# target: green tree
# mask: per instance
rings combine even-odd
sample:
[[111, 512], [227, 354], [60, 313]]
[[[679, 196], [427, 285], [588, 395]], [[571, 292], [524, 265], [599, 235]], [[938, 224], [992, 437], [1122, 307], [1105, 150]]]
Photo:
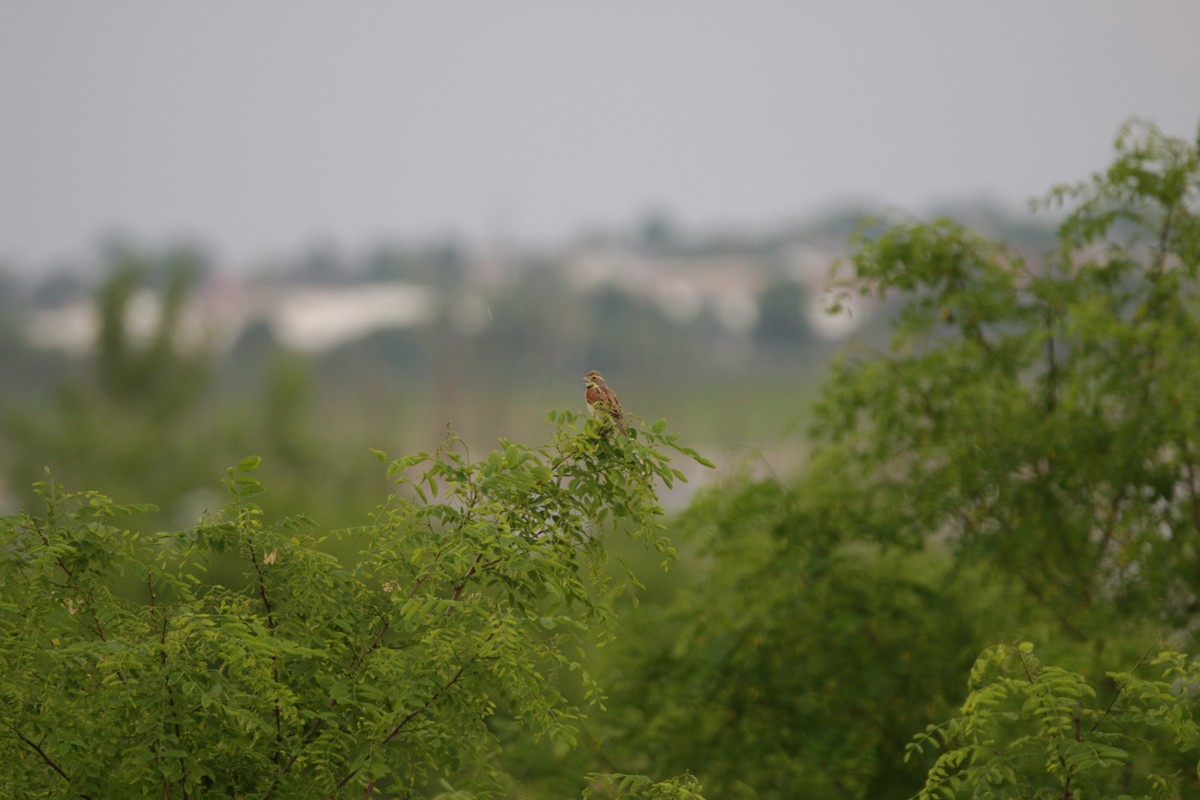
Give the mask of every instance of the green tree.
[[1200, 531], [1200, 418], [1194, 401], [1200, 381], [1197, 273], [1200, 268], [1200, 157], [1195, 146], [1166, 136], [1149, 124], [1132, 123], [1120, 133], [1114, 165], [1088, 183], [1053, 190], [1045, 203], [1074, 205], [1059, 227], [1059, 248], [1040, 265], [945, 220], [905, 223], [865, 232], [857, 239], [849, 281], [857, 290], [883, 299], [896, 292], [903, 296], [887, 355], [843, 360], [835, 367], [813, 431], [824, 446], [855, 454], [847, 463], [865, 507], [887, 509], [864, 534], [877, 541], [910, 547], [941, 540], [965, 561], [983, 562], [1018, 584], [1074, 639], [1104, 645], [1107, 631], [1124, 619], [1182, 632], [1200, 604], [1199, 552], [1190, 543]]
[[769, 347], [793, 347], [806, 344], [813, 338], [812, 330], [805, 318], [804, 310], [808, 297], [805, 287], [793, 280], [780, 279], [769, 284], [759, 296], [759, 316], [755, 331], [755, 338]]
[[[608, 636], [610, 613], [604, 534], [615, 527], [669, 555], [654, 485], [682, 479], [663, 451], [671, 449], [703, 461], [658, 423], [625, 437], [564, 411], [551, 444], [536, 449], [508, 442], [476, 461], [451, 437], [437, 451], [391, 460], [379, 453], [397, 487], [363, 527], [337, 534], [361, 544], [356, 560], [343, 564], [323, 550], [313, 522], [300, 516], [269, 523], [254, 499], [264, 491], [252, 457], [228, 471], [229, 506], [187, 530], [149, 534], [121, 527], [141, 506], [122, 506], [95, 492], [71, 493], [48, 481], [37, 488], [45, 510], [4, 517], [0, 528], [0, 764], [0, 795], [8, 797], [456, 797], [502, 796], [510, 787], [495, 762], [496, 738], [487, 723], [501, 712], [533, 734], [570, 745], [584, 705], [567, 700], [557, 679], [574, 675], [589, 702], [602, 696], [578, 658], [583, 643]], [[634, 775], [594, 779], [593, 797], [698, 799], [699, 784], [689, 777], [660, 782]], [[238, 565], [237, 579], [220, 580], [230, 563]]]
[[[702, 585], [665, 608], [646, 608], [626, 620], [646, 633], [610, 667], [623, 676], [608, 741], [616, 762], [695, 770], [710, 792], [724, 797], [906, 797], [918, 791], [927, 762], [902, 763], [904, 741], [926, 721], [949, 718], [963, 691], [959, 678], [980, 650], [999, 641], [1038, 640], [1047, 659], [1103, 689], [1160, 639], [1193, 653], [1200, 645], [1193, 622], [1200, 607], [1200, 347], [1200, 145], [1169, 137], [1148, 123], [1133, 122], [1120, 132], [1114, 164], [1087, 183], [1053, 190], [1044, 205], [1066, 208], [1054, 252], [1033, 259], [945, 219], [870, 224], [858, 232], [840, 280], [846, 292], [870, 295], [894, 311], [891, 342], [881, 351], [858, 347], [836, 362], [814, 416], [811, 463], [794, 483], [748, 482], [715, 492], [682, 521], [677, 539], [696, 541], [711, 568]], [[1120, 794], [1120, 782], [1095, 783], [1103, 797]], [[1200, 788], [1191, 769], [1179, 781], [1192, 794]], [[1175, 761], [1170, 750], [1158, 753], [1160, 764]]]
[[[100, 321], [96, 350], [99, 384], [110, 401], [137, 404], [139, 412], [161, 418], [176, 418], [193, 406], [209, 381], [208, 359], [201, 342], [180, 343], [186, 304], [196, 282], [205, 269], [199, 254], [183, 249], [170, 251], [156, 260], [133, 250], [119, 249], [111, 255], [110, 274], [96, 294]], [[154, 293], [158, 308], [151, 329], [141, 332], [134, 323], [135, 304], [141, 292], [149, 292], [149, 283], [161, 283], [160, 291]]]
[[151, 255], [118, 248], [110, 254], [110, 273], [97, 289], [95, 301], [98, 329], [92, 357], [73, 368], [48, 397], [31, 397], [5, 411], [0, 436], [12, 450], [6, 461], [10, 487], [28, 487], [49, 466], [59, 475], [109, 493], [143, 492], [155, 497], [164, 508], [173, 511], [177, 500], [200, 485], [233, 457], [222, 453], [220, 461], [210, 458], [215, 452], [212, 430], [212, 375], [209, 351], [201, 341], [185, 342], [184, 310], [203, 266], [197, 255], [183, 250]]

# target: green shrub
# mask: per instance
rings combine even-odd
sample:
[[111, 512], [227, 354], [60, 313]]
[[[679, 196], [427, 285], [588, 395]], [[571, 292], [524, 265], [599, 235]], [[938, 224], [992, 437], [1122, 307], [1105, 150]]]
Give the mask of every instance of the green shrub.
[[[291, 518], [269, 523], [254, 498], [266, 489], [254, 473], [260, 459], [249, 457], [228, 472], [230, 504], [188, 530], [152, 533], [123, 529], [126, 518], [148, 507], [117, 504], [95, 492], [68, 492], [49, 481], [37, 487], [46, 509], [7, 517], [0, 523], [0, 757], [0, 797], [242, 797], [487, 796], [506, 793], [506, 777], [494, 766], [496, 742], [488, 720], [500, 711], [535, 735], [571, 745], [581, 708], [558, 688], [566, 675], [582, 683], [587, 701], [601, 696], [578, 657], [582, 643], [608, 635], [604, 534], [615, 526], [669, 555], [654, 485], [683, 478], [662, 451], [671, 448], [702, 461], [658, 424], [623, 437], [569, 413], [560, 413], [553, 444], [536, 449], [508, 442], [476, 461], [451, 437], [437, 451], [384, 462], [397, 488], [364, 526], [335, 535], [361, 544], [356, 562], [342, 563], [324, 551], [311, 519]], [[621, 797], [696, 796], [659, 794], [635, 782]]]

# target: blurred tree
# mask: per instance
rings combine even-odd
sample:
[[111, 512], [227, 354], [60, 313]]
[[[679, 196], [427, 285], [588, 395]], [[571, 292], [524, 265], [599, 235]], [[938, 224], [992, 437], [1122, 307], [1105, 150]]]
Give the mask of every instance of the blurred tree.
[[759, 343], [774, 347], [799, 345], [812, 338], [812, 331], [805, 318], [804, 311], [808, 297], [806, 289], [795, 280], [776, 280], [768, 285], [759, 296], [759, 315], [754, 334]]
[[330, 525], [355, 519], [371, 505], [379, 483], [372, 476], [367, 442], [346, 436], [342, 425], [316, 425], [322, 409], [314, 400], [312, 367], [301, 357], [281, 351], [265, 329], [251, 330], [236, 350], [232, 368], [246, 370], [251, 376], [216, 385], [212, 351], [191, 317], [195, 287], [207, 268], [197, 251], [179, 247], [158, 254], [116, 246], [109, 248], [109, 274], [95, 294], [100, 326], [89, 371], [64, 378], [49, 401], [41, 397], [16, 401], [4, 417], [0, 437], [11, 445], [5, 465], [13, 491], [29, 486], [49, 469], [57, 479], [90, 486], [111, 494], [156, 499], [160, 523], [177, 524], [210, 497], [204, 490], [213, 471], [251, 449], [266, 455], [273, 489], [263, 506], [317, 514]]
[[465, 281], [470, 263], [470, 257], [464, 246], [456, 239], [447, 239], [431, 246], [424, 257], [428, 265], [427, 274], [432, 284], [445, 287], [461, 287]]
[[91, 292], [82, 277], [78, 273], [64, 269], [52, 272], [35, 283], [32, 290], [31, 302], [36, 306], [58, 306], [68, 302], [87, 298]]
[[943, 555], [885, 552], [871, 546], [842, 544], [831, 526], [831, 494], [847, 500], [853, 489], [814, 481], [794, 491], [768, 481], [709, 492], [682, 517], [677, 530], [701, 543], [698, 555], [712, 566], [665, 608], [648, 603], [629, 611], [618, 634], [618, 653], [603, 672], [612, 686], [611, 715], [596, 734], [616, 769], [691, 769], [714, 796], [732, 798], [842, 797], [887, 799], [908, 797], [921, 780], [923, 764], [902, 764], [903, 743], [934, 714], [948, 715], [961, 691], [959, 674], [971, 664], [989, 603], [998, 598], [964, 575], [955, 575]]
[[[187, 301], [201, 272], [195, 259], [185, 253], [169, 253], [156, 272], [151, 261], [136, 252], [122, 251], [112, 265], [110, 275], [98, 292], [99, 327], [96, 359], [101, 387], [114, 402], [136, 403], [143, 412], [162, 418], [177, 416], [199, 400], [210, 380], [209, 357], [201, 341], [181, 342]], [[162, 281], [161, 293], [147, 293], [147, 284], [157, 277]]]
[[[58, 386], [51, 402], [39, 397], [16, 405], [5, 419], [3, 438], [16, 445], [7, 465], [11, 487], [27, 487], [48, 469], [64, 479], [85, 481], [103, 490], [162, 496], [165, 507], [195, 487], [209, 462], [203, 454], [215, 449], [200, 431], [209, 422], [207, 393], [211, 384], [210, 358], [202, 340], [181, 342], [186, 301], [202, 269], [192, 251], [175, 250], [157, 258], [128, 248], [109, 249], [109, 275], [97, 292], [99, 326], [90, 376], [73, 375]], [[147, 288], [151, 281], [161, 286], [161, 294]]]
[[662, 209], [648, 212], [643, 216], [638, 226], [637, 240], [640, 247], [651, 253], [662, 253], [671, 249], [680, 242], [680, 233], [677, 225], [670, 215]]
[[417, 273], [417, 258], [409, 249], [398, 245], [386, 244], [377, 247], [366, 256], [363, 265], [363, 273], [369, 280], [386, 280], [409, 279]]
[[350, 277], [346, 262], [334, 243], [327, 241], [312, 243], [300, 259], [296, 267], [296, 276], [311, 283], [334, 285], [346, 282]]

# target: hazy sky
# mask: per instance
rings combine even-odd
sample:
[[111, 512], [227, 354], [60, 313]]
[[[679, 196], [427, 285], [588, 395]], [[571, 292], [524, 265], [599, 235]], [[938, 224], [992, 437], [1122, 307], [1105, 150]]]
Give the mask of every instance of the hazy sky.
[[103, 235], [119, 231], [154, 247], [182, 236], [208, 245], [228, 265], [325, 241], [353, 250], [379, 240], [456, 235], [540, 243], [565, 241], [584, 229], [628, 226], [650, 209], [665, 209], [688, 228], [714, 224], [761, 227], [807, 215], [851, 198], [922, 208], [941, 198], [991, 195], [1014, 206], [1054, 183], [1082, 178], [1107, 164], [1118, 125], [1133, 113], [1150, 118], [1175, 135], [1193, 137], [1200, 119], [1200, 2], [1077, 0], [850, 2], [559, 1], [227, 2], [0, 0], [0, 259], [34, 268], [94, 252]]

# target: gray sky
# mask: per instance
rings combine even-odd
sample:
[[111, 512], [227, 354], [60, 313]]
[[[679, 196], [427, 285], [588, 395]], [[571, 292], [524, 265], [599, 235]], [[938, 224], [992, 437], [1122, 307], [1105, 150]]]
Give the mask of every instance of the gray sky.
[[700, 0], [621, 2], [307, 2], [299, 0], [232, 2], [0, 0], [0, 258], [33, 268], [92, 253], [105, 234], [118, 231], [154, 247], [184, 237], [207, 245], [229, 266], [326, 241], [351, 250], [379, 241], [452, 235], [530, 243], [563, 242], [587, 228], [626, 226], [651, 209], [664, 209], [685, 225], [770, 226], [855, 198], [920, 209], [939, 199], [988, 195], [1015, 206], [1057, 182], [1081, 179], [1107, 164], [1118, 125], [1133, 113], [1150, 118], [1175, 135], [1192, 137], [1200, 120], [1200, 2], [1073, 0], [854, 2], [707, 2]]

